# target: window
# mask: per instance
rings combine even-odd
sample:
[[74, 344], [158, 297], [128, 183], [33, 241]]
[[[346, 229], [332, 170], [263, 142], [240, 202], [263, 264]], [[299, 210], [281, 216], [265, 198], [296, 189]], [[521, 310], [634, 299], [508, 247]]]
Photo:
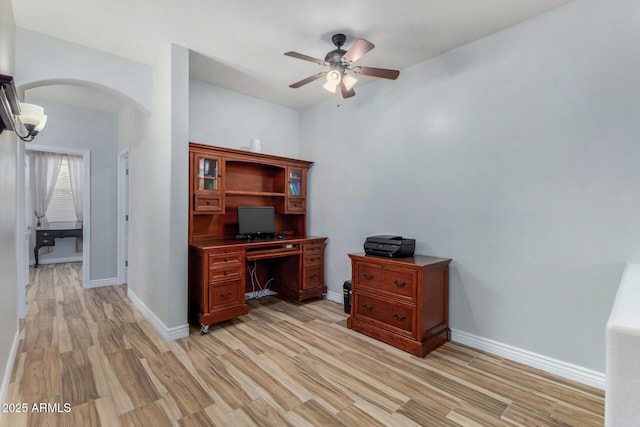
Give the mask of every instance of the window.
[[77, 221], [74, 206], [71, 183], [69, 173], [69, 166], [68, 157], [64, 156], [56, 182], [55, 187], [50, 204], [46, 212], [46, 215], [49, 222], [73, 222]]

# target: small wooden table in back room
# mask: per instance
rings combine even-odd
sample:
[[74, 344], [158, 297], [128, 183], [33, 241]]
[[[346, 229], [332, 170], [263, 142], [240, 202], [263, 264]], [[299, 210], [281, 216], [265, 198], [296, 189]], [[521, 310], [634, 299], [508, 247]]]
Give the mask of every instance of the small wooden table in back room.
[[379, 340], [420, 357], [424, 357], [429, 352], [451, 339], [448, 323], [448, 269], [451, 259], [419, 255], [403, 258], [388, 258], [357, 253], [348, 255], [352, 263], [352, 302], [350, 316], [347, 320], [347, 327]]

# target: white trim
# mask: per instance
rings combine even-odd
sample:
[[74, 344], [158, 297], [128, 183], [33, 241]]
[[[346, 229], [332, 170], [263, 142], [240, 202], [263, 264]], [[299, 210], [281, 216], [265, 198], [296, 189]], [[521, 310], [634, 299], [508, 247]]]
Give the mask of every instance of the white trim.
[[18, 144], [16, 156], [17, 167], [16, 178], [16, 251], [17, 275], [17, 296], [16, 301], [17, 319], [23, 319], [26, 315], [27, 310], [26, 305], [26, 287], [29, 281], [28, 268], [29, 262], [27, 237], [29, 224], [27, 224], [26, 217], [26, 171], [26, 160], [24, 144]]
[[107, 286], [118, 285], [120, 284], [117, 277], [116, 277], [111, 278], [99, 279], [94, 280], [90, 280], [87, 286], [84, 286], [85, 289], [102, 287]]
[[329, 300], [337, 303], [344, 304], [344, 295], [328, 291], [325, 295], [327, 300]]
[[26, 150], [31, 151], [49, 152], [67, 154], [78, 155], [83, 156], [84, 184], [83, 207], [83, 252], [82, 256], [83, 268], [83, 279], [82, 284], [83, 288], [88, 288], [90, 281], [90, 258], [91, 235], [90, 231], [91, 227], [90, 204], [91, 194], [91, 189], [90, 150], [84, 149], [77, 149], [65, 147], [58, 147], [38, 145], [31, 143], [25, 144]]
[[83, 260], [81, 255], [76, 255], [78, 256], [61, 257], [53, 258], [39, 258], [39, 265], [52, 264], [64, 263], [77, 262], [82, 262]]
[[603, 390], [605, 387], [605, 374], [600, 372], [535, 353], [461, 331], [452, 329], [452, 341], [467, 345], [471, 347], [491, 353], [523, 364], [538, 369]]
[[126, 209], [128, 206], [128, 201], [124, 199], [127, 193], [125, 185], [126, 183], [126, 172], [124, 168], [124, 163], [129, 157], [129, 148], [127, 147], [118, 153], [117, 176], [117, 275], [119, 283], [127, 283], [128, 280], [125, 267], [125, 255], [127, 252], [128, 238], [125, 234], [126, 220], [125, 222]]
[[171, 328], [169, 328], [145, 305], [143, 301], [136, 296], [135, 293], [128, 288], [127, 295], [136, 307], [141, 313], [154, 327], [159, 333], [165, 341], [171, 341], [189, 336], [189, 325], [187, 324]]
[[[0, 387], [0, 402], [6, 402], [6, 395], [8, 388], [19, 345], [19, 330], [16, 330], [7, 361], [5, 368], [4, 373]], [[2, 416], [2, 411], [0, 411], [0, 421]]]

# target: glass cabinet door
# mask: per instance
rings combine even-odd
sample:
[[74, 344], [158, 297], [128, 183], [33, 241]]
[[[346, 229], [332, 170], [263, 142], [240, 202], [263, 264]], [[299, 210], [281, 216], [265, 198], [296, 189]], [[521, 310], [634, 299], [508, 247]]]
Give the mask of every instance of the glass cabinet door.
[[288, 195], [291, 196], [305, 196], [304, 191], [303, 170], [299, 169], [289, 168], [289, 177], [288, 184], [289, 182]]
[[306, 213], [306, 169], [303, 168], [287, 167], [287, 178], [288, 176], [285, 210], [285, 214], [302, 214]]
[[197, 156], [195, 168], [196, 170], [196, 181], [195, 190], [201, 192], [220, 192], [220, 159], [202, 156]]

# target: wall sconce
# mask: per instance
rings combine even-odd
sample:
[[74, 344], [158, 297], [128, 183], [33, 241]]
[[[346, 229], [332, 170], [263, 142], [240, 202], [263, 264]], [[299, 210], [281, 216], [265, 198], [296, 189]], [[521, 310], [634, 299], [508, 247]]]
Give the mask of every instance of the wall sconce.
[[21, 140], [28, 142], [32, 141], [37, 134], [44, 128], [47, 118], [42, 107], [36, 105], [24, 103], [19, 103], [13, 77], [11, 76], [0, 74], [0, 133], [5, 130], [14, 131]]

